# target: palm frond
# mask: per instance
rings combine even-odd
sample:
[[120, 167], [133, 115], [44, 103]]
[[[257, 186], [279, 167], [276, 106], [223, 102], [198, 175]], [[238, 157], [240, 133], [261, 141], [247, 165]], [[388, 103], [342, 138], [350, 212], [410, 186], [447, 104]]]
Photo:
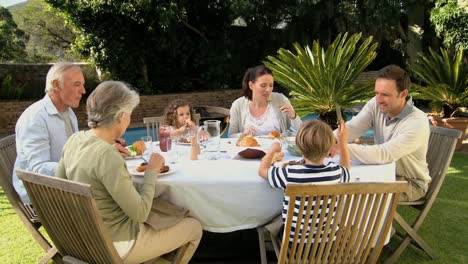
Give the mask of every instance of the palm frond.
[[278, 50], [276, 56], [268, 56], [264, 64], [272, 70], [276, 81], [291, 91], [291, 102], [299, 114], [318, 113], [326, 113], [334, 110], [336, 105], [347, 107], [372, 97], [371, 82], [359, 83], [353, 83], [366, 67], [375, 59], [377, 44], [369, 37], [359, 44], [362, 34], [360, 33], [348, 36], [348, 33], [338, 35], [332, 43], [326, 48], [322, 47], [317, 39], [313, 42], [311, 47], [307, 45], [303, 47], [297, 43], [293, 44], [294, 51], [287, 50], [282, 48]]
[[429, 55], [420, 54], [419, 60], [411, 68], [412, 72], [418, 77], [425, 86], [415, 85], [412, 94], [416, 98], [429, 100], [438, 105], [446, 104], [451, 106], [455, 109], [461, 106], [467, 106], [468, 102], [468, 65], [465, 58], [463, 49], [455, 51], [453, 55], [446, 49], [440, 48], [440, 55], [429, 47]]

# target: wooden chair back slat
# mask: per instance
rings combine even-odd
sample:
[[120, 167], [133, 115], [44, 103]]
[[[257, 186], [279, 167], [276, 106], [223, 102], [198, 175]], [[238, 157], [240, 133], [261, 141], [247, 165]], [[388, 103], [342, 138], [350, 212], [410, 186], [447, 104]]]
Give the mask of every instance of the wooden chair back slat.
[[7, 198], [11, 204], [14, 210], [26, 228], [31, 234], [45, 252], [46, 252], [42, 260], [45, 262], [52, 258], [53, 258], [55, 262], [61, 263], [60, 257], [57, 253], [57, 251], [38, 230], [42, 226], [39, 218], [33, 209], [28, 205], [24, 205], [14, 187], [12, 178], [14, 165], [17, 155], [15, 134], [0, 139], [0, 184]]
[[437, 259], [438, 257], [435, 252], [420, 236], [417, 232], [423, 223], [431, 208], [440, 190], [445, 179], [448, 168], [452, 160], [457, 141], [464, 134], [460, 131], [442, 127], [430, 126], [430, 134], [426, 158], [428, 166], [429, 174], [431, 178], [428, 189], [424, 197], [416, 201], [400, 202], [399, 205], [407, 205], [412, 206], [418, 210], [416, 217], [411, 217], [411, 225], [397, 212], [395, 215], [395, 220], [403, 229], [406, 234], [402, 234], [403, 239], [391, 256], [387, 259], [385, 263], [395, 263], [410, 243], [413, 242], [433, 259]]
[[23, 181], [33, 204], [36, 210], [52, 240], [62, 255], [67, 255], [89, 263], [123, 263], [117, 252], [105, 229], [99, 212], [92, 194], [92, 190], [90, 185], [75, 182], [33, 173], [25, 171], [18, 170], [17, 174]]
[[8, 199], [17, 213], [26, 217], [30, 222], [35, 223], [40, 222], [36, 214], [30, 209], [25, 207], [16, 191], [13, 186], [12, 174], [17, 154], [16, 151], [15, 134], [13, 134], [1, 139], [0, 142], [0, 183]]
[[[394, 183], [358, 183], [323, 185], [288, 185], [285, 193], [290, 199], [279, 259], [279, 263], [376, 263], [391, 225], [396, 207], [398, 195], [406, 189], [406, 185], [403, 181]], [[293, 217], [297, 215], [297, 223], [292, 242], [290, 236], [293, 225]], [[296, 199], [300, 201], [298, 209], [296, 205]], [[307, 237], [307, 226], [310, 226], [310, 231]]]
[[460, 131], [441, 127], [431, 126], [430, 129], [431, 130], [429, 142], [429, 146], [426, 158], [428, 164], [429, 174], [431, 176], [431, 180], [426, 197], [431, 197], [435, 198], [440, 189], [453, 156], [457, 140], [463, 135]]

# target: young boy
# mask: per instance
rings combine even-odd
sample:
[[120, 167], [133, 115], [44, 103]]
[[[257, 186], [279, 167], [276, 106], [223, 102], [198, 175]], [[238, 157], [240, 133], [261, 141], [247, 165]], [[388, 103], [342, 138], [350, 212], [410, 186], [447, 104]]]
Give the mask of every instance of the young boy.
[[[324, 160], [328, 155], [330, 150], [336, 141], [332, 130], [328, 124], [318, 120], [310, 120], [302, 124], [295, 141], [304, 158], [304, 164], [289, 165], [285, 167], [280, 167], [270, 166], [274, 154], [281, 151], [281, 145], [277, 142], [273, 143], [269, 151], [263, 158], [258, 172], [261, 177], [267, 179], [269, 183], [272, 187], [284, 190], [289, 183], [296, 184], [328, 184], [348, 182], [350, 178], [349, 173], [350, 162], [347, 144], [348, 131], [344, 122], [340, 123], [337, 134], [341, 152], [340, 157], [340, 165], [330, 162], [324, 165]], [[289, 197], [285, 196], [283, 202], [282, 221], [284, 225], [286, 219], [289, 202]], [[296, 227], [297, 217], [293, 217], [293, 222], [294, 230]], [[293, 241], [294, 233], [290, 233], [290, 241]], [[300, 207], [300, 201], [296, 201], [296, 207]], [[298, 231], [302, 232], [302, 225]]]

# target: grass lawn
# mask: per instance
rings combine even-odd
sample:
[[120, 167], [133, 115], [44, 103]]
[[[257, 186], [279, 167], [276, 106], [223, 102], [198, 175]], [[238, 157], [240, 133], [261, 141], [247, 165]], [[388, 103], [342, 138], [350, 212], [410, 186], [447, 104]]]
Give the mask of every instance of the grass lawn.
[[[436, 252], [441, 257], [437, 260], [433, 261], [421, 251], [410, 245], [402, 255], [398, 263], [429, 263], [433, 264], [444, 263], [468, 263], [468, 229], [466, 225], [468, 218], [468, 153], [455, 153], [448, 174], [437, 199], [419, 232], [423, 238]], [[33, 239], [31, 235], [27, 232], [22, 223], [13, 210], [4, 193], [0, 190], [0, 263], [36, 263], [43, 256], [43, 251]], [[396, 246], [396, 242], [393, 238], [389, 245], [385, 246], [381, 259], [382, 263], [388, 255], [390, 250]], [[407, 219], [415, 213], [409, 208], [399, 208], [399, 212]]]

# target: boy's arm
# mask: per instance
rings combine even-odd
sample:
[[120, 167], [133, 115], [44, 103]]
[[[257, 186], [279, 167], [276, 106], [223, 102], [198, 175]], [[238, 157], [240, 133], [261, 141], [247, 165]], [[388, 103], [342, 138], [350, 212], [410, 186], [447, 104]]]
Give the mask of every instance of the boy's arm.
[[262, 159], [261, 163], [259, 167], [258, 172], [259, 176], [265, 179], [267, 179], [268, 173], [268, 169], [270, 168], [273, 157], [276, 152], [280, 152], [281, 150], [281, 146], [278, 142], [274, 142], [271, 146], [271, 148], [270, 149]]
[[349, 169], [350, 167], [350, 155], [349, 153], [347, 140], [348, 136], [348, 129], [346, 126], [344, 121], [341, 121], [337, 130], [338, 130], [338, 142], [340, 154], [340, 165], [341, 165]]

